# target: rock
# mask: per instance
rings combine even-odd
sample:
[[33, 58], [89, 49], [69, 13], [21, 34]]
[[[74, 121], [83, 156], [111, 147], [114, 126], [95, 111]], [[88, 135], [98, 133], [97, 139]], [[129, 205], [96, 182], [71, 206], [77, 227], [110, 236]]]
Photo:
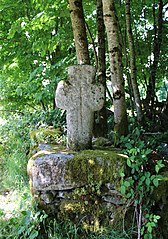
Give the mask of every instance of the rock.
[[80, 221], [83, 227], [87, 226], [89, 230], [98, 230], [98, 227], [107, 223], [115, 223], [117, 219], [117, 226], [120, 220], [122, 226], [122, 222], [125, 209], [125, 201], [122, 197], [119, 191], [120, 177], [119, 171], [121, 167], [126, 168], [125, 157], [118, 152], [115, 152], [111, 150], [87, 150], [80, 152], [51, 152], [43, 150], [34, 155], [29, 161], [28, 166], [28, 172], [30, 179], [31, 191], [34, 198], [42, 209], [46, 210], [47, 213], [64, 220], [69, 219], [76, 223]]
[[93, 138], [92, 142], [93, 146], [98, 147], [111, 146], [112, 144], [111, 140], [110, 142], [109, 139], [103, 137], [99, 137], [97, 138]]
[[57, 107], [66, 110], [67, 132], [67, 146], [68, 148], [76, 151], [86, 149], [90, 149], [92, 145], [92, 134], [93, 128], [94, 112], [99, 110], [103, 107], [104, 101], [104, 88], [102, 84], [95, 84], [95, 73], [96, 71], [94, 67], [89, 65], [75, 65], [77, 66], [72, 66], [68, 68], [68, 80], [59, 82], [56, 92], [56, 103]]
[[47, 191], [52, 190], [56, 191], [71, 189], [74, 187], [73, 185], [65, 175], [65, 166], [68, 160], [72, 159], [75, 156], [71, 154], [59, 153], [54, 153], [47, 151], [40, 151], [32, 157], [33, 158], [29, 160], [28, 167], [28, 173], [30, 176], [31, 184], [33, 191]]

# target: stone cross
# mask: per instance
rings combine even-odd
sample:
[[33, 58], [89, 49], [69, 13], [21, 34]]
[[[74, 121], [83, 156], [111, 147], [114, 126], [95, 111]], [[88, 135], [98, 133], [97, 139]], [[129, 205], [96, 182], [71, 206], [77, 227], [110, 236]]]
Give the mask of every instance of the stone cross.
[[68, 80], [59, 82], [56, 92], [56, 103], [57, 107], [63, 109], [67, 111], [66, 117], [67, 125], [67, 146], [69, 149], [78, 150], [87, 149], [91, 148], [92, 144], [92, 134], [94, 118], [94, 111], [98, 111], [103, 107], [104, 101], [104, 88], [101, 83], [97, 84], [95, 82], [95, 75], [96, 71], [94, 67], [90, 65], [77, 65], [68, 67]]

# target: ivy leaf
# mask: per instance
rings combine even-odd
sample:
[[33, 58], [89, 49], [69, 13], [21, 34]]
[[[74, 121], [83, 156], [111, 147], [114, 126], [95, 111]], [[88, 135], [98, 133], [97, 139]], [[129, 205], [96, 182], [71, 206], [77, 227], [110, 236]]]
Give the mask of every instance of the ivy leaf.
[[123, 177], [125, 176], [125, 173], [124, 173], [122, 168], [119, 172], [120, 176]]

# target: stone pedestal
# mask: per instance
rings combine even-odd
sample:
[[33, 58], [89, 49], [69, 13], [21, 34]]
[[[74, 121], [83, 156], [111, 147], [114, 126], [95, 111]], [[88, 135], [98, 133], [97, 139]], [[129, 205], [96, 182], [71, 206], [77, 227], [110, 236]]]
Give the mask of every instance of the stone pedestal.
[[119, 169], [126, 166], [124, 157], [116, 152], [105, 150], [87, 150], [76, 153], [66, 153], [64, 152], [58, 153], [43, 150], [34, 155], [29, 161], [28, 166], [28, 172], [30, 179], [31, 190], [34, 198], [37, 202], [39, 206], [49, 214], [63, 220], [69, 219], [76, 223], [80, 221], [82, 225], [88, 225], [88, 229], [96, 230], [104, 224], [111, 223], [117, 224], [122, 223], [125, 207], [124, 201], [118, 189], [120, 181]]
[[67, 148], [75, 150], [90, 149], [91, 147], [93, 126], [94, 115], [94, 111], [98, 111], [103, 107], [104, 101], [104, 87], [100, 84], [95, 84], [95, 72], [96, 72], [94, 67], [89, 65], [75, 65], [77, 66], [72, 66], [68, 68], [68, 80], [59, 82], [56, 92], [56, 103], [57, 107], [66, 110], [67, 118]]

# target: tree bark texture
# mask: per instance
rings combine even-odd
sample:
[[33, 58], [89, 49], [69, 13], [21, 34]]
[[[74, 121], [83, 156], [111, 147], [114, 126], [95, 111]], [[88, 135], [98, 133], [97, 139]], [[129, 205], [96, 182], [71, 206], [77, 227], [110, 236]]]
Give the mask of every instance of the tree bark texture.
[[122, 61], [121, 46], [119, 38], [119, 32], [117, 20], [116, 16], [115, 5], [114, 0], [103, 0], [103, 6], [104, 20], [107, 33], [108, 43], [109, 56], [110, 64], [111, 75], [112, 87], [113, 95], [114, 113], [114, 117], [115, 125], [114, 130], [116, 133], [117, 137], [120, 137], [122, 135], [126, 135], [128, 131], [128, 126], [126, 109], [124, 83], [122, 69]]
[[135, 108], [137, 113], [137, 119], [140, 123], [142, 120], [143, 116], [141, 102], [140, 97], [137, 80], [136, 75], [136, 66], [135, 53], [135, 49], [133, 36], [131, 22], [131, 17], [130, 4], [130, 0], [126, 0], [125, 4], [126, 22], [126, 26], [128, 42], [130, 57], [130, 70], [131, 70], [130, 74], [132, 87], [134, 99]]
[[82, 0], [68, 0], [71, 18], [72, 25], [75, 43], [76, 51], [77, 58], [78, 64], [90, 64], [89, 53], [88, 48], [88, 44], [86, 32], [85, 22], [83, 9]]
[[[102, 0], [97, 0], [97, 24], [98, 44], [98, 67], [97, 71], [98, 75], [98, 81], [103, 84], [104, 88], [106, 89], [106, 69], [105, 50], [105, 27], [103, 17], [103, 9]], [[97, 137], [106, 137], [107, 135], [107, 110], [105, 106], [101, 109], [101, 110], [95, 113], [94, 132], [94, 136]], [[106, 98], [106, 91], [105, 92], [105, 100]]]
[[106, 69], [105, 52], [105, 27], [103, 17], [103, 9], [102, 0], [97, 0], [97, 21], [98, 39], [98, 78], [101, 83], [105, 86], [106, 86]]
[[163, 2], [162, 0], [158, 0], [158, 16], [156, 16], [156, 10], [154, 5], [153, 8], [154, 26], [154, 34], [153, 53], [153, 62], [151, 66], [151, 70], [150, 74], [149, 81], [147, 89], [147, 97], [146, 99], [148, 106], [149, 104], [150, 116], [152, 116], [153, 112], [155, 97], [155, 89], [156, 79], [157, 69], [159, 61], [160, 54], [162, 41], [162, 37], [163, 19]]

